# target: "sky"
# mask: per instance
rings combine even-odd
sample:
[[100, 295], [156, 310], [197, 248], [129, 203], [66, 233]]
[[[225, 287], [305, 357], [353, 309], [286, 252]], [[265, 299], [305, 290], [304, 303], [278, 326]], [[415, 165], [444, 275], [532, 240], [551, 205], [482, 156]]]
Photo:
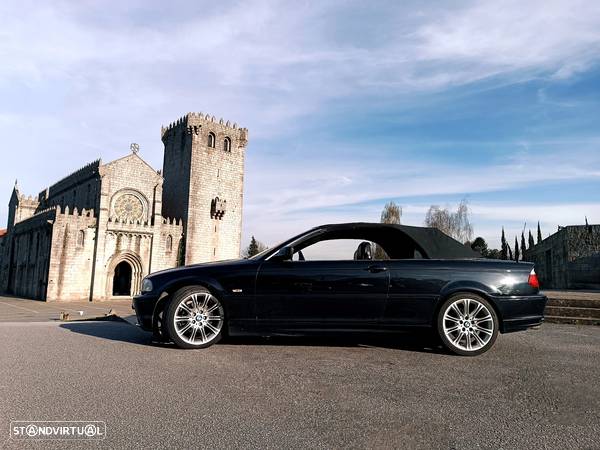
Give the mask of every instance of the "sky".
[[163, 167], [160, 128], [190, 111], [209, 113], [249, 128], [246, 162], [243, 243], [253, 235], [268, 246], [318, 224], [351, 221], [378, 221], [384, 203], [394, 201], [403, 207], [402, 223], [421, 226], [430, 204], [453, 209], [464, 198], [469, 202], [475, 234], [497, 248], [502, 226], [510, 239], [540, 222], [544, 238], [563, 225], [600, 222], [600, 2], [596, 1], [349, 1], [118, 1], [39, 2], [3, 0], [0, 4], [0, 133], [2, 140], [0, 166], [0, 225], [7, 222], [7, 206], [16, 178], [22, 192], [32, 196], [97, 157], [106, 162], [128, 154], [130, 142], [140, 143], [140, 155], [156, 169]]

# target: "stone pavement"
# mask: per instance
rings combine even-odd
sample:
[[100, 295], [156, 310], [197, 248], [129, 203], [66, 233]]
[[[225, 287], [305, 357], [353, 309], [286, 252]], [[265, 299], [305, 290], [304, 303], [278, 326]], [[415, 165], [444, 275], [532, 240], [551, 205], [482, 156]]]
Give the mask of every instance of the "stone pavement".
[[0, 296], [0, 322], [35, 322], [60, 321], [60, 313], [64, 312], [69, 314], [69, 320], [83, 320], [106, 316], [112, 308], [116, 315], [129, 321], [134, 324], [136, 323], [134, 312], [131, 307], [131, 299], [118, 300], [114, 300], [103, 302], [49, 302], [6, 296]]

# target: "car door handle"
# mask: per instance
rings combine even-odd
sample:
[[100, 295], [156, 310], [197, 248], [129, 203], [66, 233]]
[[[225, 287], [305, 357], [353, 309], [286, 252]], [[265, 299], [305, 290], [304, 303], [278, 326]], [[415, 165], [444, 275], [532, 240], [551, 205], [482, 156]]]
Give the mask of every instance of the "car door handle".
[[377, 264], [373, 264], [375, 265], [371, 265], [365, 270], [367, 270], [372, 273], [384, 272], [387, 271], [387, 267]]

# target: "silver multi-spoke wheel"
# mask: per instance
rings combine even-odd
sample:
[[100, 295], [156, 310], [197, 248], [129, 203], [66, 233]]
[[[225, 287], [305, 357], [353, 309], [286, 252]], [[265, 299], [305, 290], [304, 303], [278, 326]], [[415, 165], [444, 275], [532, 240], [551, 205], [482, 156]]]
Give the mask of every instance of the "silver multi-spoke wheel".
[[192, 346], [205, 346], [219, 336], [224, 322], [224, 310], [219, 300], [208, 292], [191, 292], [178, 302], [175, 308], [172, 326], [178, 338], [184, 342]]
[[497, 325], [496, 320], [496, 316], [492, 309], [484, 301], [473, 298], [459, 296], [452, 299], [445, 305], [441, 319], [441, 327], [445, 338], [452, 347], [464, 354], [479, 353], [485, 348], [490, 346], [493, 338], [495, 338]]

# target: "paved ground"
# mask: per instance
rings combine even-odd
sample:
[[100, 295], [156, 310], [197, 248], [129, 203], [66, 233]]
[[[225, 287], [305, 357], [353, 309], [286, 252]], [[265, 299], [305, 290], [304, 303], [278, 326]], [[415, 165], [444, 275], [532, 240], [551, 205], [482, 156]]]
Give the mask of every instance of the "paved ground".
[[199, 351], [185, 351], [166, 346], [151, 346], [148, 335], [126, 322], [63, 322], [0, 323], [0, 448], [66, 448], [73, 442], [17, 442], [9, 440], [9, 419], [46, 420], [106, 420], [108, 437], [104, 442], [78, 442], [79, 446], [115, 448], [364, 448], [599, 448], [600, 438], [600, 328], [547, 324], [537, 330], [500, 336], [493, 350], [477, 358], [454, 357], [424, 343], [419, 336], [339, 340], [291, 339], [264, 340], [240, 339]]
[[104, 316], [112, 309], [117, 315], [124, 317], [132, 316], [134, 312], [131, 308], [131, 300], [117, 300], [102, 302], [46, 302], [14, 297], [0, 296], [0, 322], [21, 322], [44, 321], [60, 321], [60, 312], [66, 312], [71, 320], [80, 319], [87, 319]]

